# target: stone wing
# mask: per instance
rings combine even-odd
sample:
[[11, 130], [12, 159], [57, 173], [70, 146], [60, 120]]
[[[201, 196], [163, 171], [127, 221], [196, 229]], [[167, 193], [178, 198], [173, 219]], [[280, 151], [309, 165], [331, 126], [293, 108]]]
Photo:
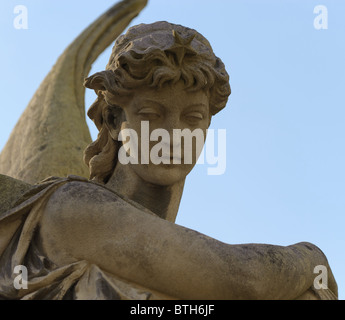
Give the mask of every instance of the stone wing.
[[84, 100], [85, 89], [83, 85], [84, 78], [88, 75], [92, 64], [101, 53], [115, 40], [147, 4], [147, 0], [123, 0], [109, 9], [80, 34], [67, 48], [59, 58], [36, 92], [14, 128], [8, 141], [0, 155], [0, 173], [32, 184], [51, 176], [59, 176], [63, 177], [72, 174], [88, 177], [88, 169], [83, 160], [83, 150], [91, 141], [90, 133], [86, 122]]

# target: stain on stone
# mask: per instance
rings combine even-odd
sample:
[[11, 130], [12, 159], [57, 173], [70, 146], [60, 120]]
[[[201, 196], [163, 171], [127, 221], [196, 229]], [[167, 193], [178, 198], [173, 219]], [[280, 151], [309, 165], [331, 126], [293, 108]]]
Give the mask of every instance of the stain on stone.
[[46, 149], [47, 145], [45, 144], [43, 146], [42, 144], [39, 148], [39, 151], [44, 151], [42, 150]]

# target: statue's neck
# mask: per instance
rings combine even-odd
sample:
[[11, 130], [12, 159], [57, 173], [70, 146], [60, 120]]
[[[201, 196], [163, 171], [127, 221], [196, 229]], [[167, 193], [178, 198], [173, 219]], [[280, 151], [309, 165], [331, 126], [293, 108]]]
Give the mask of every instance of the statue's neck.
[[106, 186], [112, 189], [118, 193], [138, 203], [156, 214], [160, 217], [171, 222], [175, 222], [184, 187], [185, 180], [181, 181], [169, 186], [165, 186], [155, 185], [147, 182], [142, 179], [133, 171], [129, 165], [123, 165], [119, 162], [118, 162], [112, 176], [107, 183]]

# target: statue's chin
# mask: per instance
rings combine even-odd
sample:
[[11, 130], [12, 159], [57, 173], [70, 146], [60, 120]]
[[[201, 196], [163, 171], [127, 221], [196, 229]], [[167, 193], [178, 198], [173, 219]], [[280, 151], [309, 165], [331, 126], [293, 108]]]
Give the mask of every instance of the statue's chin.
[[179, 164], [160, 164], [158, 165], [150, 164], [148, 165], [131, 165], [134, 172], [146, 182], [158, 185], [165, 186], [173, 185], [179, 182], [184, 181], [186, 177], [192, 169], [194, 165], [190, 164], [191, 165]]

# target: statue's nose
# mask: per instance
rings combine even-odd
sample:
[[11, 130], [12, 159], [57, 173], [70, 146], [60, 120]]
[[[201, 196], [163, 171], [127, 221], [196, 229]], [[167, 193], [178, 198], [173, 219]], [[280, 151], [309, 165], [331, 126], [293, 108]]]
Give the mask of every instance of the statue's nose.
[[165, 122], [164, 123], [164, 128], [168, 131], [171, 136], [173, 136], [174, 130], [178, 129], [183, 130], [184, 128], [183, 123], [178, 115], [173, 115], [171, 116], [166, 118]]

